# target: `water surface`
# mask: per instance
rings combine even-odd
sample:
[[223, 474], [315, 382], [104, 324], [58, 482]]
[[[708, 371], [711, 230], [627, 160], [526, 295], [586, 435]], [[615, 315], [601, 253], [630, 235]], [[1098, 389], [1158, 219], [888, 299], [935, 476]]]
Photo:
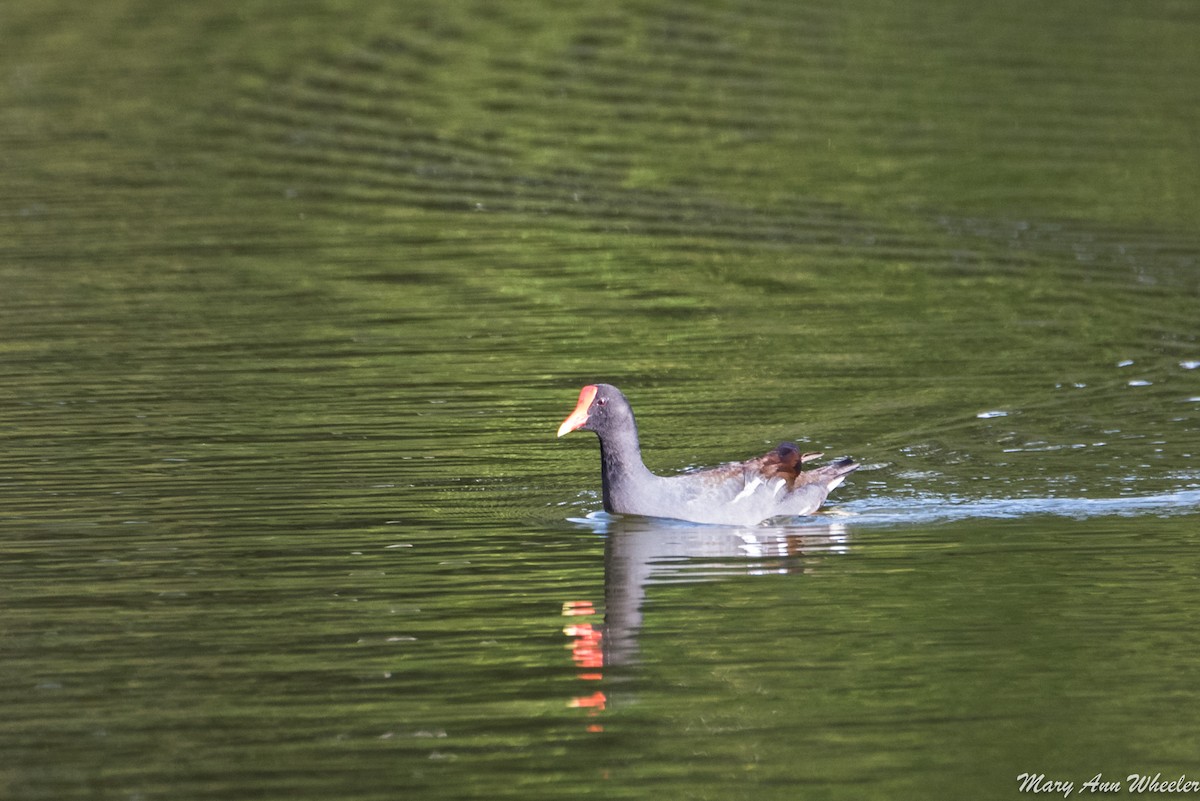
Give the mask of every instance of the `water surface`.
[[[1199, 776], [1195, 743], [1200, 395], [1197, 90], [1200, 14], [1168, 0], [1125, 7], [1024, 3], [968, 12], [945, 5], [635, 2], [589, 10], [553, 2], [163, 6], [60, 0], [5, 8], [0, 66], [0, 675], [0, 796], [15, 798], [844, 798], [1015, 797], [1024, 771], [1078, 782], [1138, 773]], [[593, 438], [552, 436], [584, 383], [617, 383], [637, 410], [648, 465], [663, 472], [755, 455], [784, 439], [865, 464], [820, 516], [745, 530], [604, 516]]]

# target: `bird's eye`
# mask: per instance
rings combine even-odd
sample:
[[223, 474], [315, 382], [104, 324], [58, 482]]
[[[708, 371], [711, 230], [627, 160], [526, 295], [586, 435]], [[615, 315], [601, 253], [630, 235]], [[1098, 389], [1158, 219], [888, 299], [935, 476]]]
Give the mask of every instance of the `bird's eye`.
[[607, 403], [607, 398], [602, 397], [597, 399], [597, 405], [600, 406], [605, 406]]

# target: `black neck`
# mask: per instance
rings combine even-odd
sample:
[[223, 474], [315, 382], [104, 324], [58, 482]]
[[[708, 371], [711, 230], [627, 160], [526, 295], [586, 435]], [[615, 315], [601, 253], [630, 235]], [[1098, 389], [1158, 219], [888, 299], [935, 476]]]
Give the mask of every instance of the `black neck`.
[[632, 426], [616, 431], [607, 431], [600, 436], [600, 444], [602, 468], [603, 501], [605, 510], [611, 512], [615, 511], [614, 500], [624, 492], [627, 484], [634, 476], [647, 471], [642, 460], [636, 426]]

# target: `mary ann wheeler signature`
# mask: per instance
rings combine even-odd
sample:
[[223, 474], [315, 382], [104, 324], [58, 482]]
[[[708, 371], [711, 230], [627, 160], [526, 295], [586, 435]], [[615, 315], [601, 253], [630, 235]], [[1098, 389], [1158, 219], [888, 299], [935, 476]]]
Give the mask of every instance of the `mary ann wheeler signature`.
[[1174, 778], [1164, 778], [1160, 772], [1153, 775], [1137, 773], [1128, 774], [1123, 780], [1106, 778], [1101, 772], [1086, 781], [1077, 782], [1073, 780], [1049, 777], [1042, 773], [1020, 773], [1017, 778], [1019, 792], [1026, 793], [1059, 795], [1066, 799], [1075, 793], [1110, 794], [1124, 792], [1134, 794], [1200, 794], [1200, 779], [1191, 779], [1184, 775]]

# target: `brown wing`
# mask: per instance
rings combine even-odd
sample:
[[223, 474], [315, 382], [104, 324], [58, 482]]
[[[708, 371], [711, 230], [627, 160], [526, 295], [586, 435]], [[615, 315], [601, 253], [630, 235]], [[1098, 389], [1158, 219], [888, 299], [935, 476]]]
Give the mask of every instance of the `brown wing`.
[[746, 479], [751, 479], [756, 475], [766, 479], [781, 477], [785, 479], [789, 488], [808, 483], [804, 478], [809, 474], [801, 469], [802, 464], [822, 456], [820, 452], [802, 452], [794, 443], [784, 442], [768, 453], [744, 463]]
[[784, 442], [771, 451], [761, 456], [741, 462], [734, 462], [685, 474], [699, 480], [711, 482], [737, 481], [740, 486], [747, 485], [756, 480], [767, 480], [779, 477], [784, 479], [789, 491], [825, 477], [825, 467], [814, 470], [802, 470], [802, 464], [824, 455], [818, 452], [802, 452], [794, 443]]

